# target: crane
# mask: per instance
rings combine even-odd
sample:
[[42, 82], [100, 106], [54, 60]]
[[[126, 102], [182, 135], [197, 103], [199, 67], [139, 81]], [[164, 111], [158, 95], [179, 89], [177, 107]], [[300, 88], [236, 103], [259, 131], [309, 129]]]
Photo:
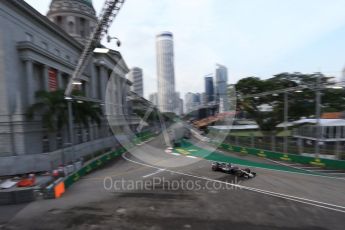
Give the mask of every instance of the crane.
[[89, 61], [92, 56], [94, 48], [99, 44], [102, 39], [107, 33], [110, 26], [118, 14], [124, 4], [125, 0], [106, 0], [102, 10], [99, 17], [98, 23], [86, 45], [80, 57], [76, 68], [69, 82], [65, 91], [65, 97], [70, 99], [73, 88], [75, 82], [80, 81], [81, 77], [86, 65]]

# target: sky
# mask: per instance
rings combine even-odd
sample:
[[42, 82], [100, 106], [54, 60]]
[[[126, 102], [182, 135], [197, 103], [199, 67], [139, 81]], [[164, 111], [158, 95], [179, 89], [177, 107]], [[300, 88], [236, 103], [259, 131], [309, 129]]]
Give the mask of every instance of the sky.
[[[113, 49], [119, 50], [128, 66], [132, 67], [136, 66], [142, 68], [144, 72], [144, 91], [146, 97], [157, 90], [155, 36], [162, 31], [170, 31], [174, 34], [175, 72], [176, 89], [183, 95], [188, 92], [204, 92], [204, 76], [210, 73], [214, 73], [216, 63], [227, 65], [229, 77], [229, 83], [235, 83], [242, 78], [252, 76], [267, 78], [282, 72], [296, 72], [311, 73], [320, 71], [333, 76], [340, 78], [345, 64], [345, 0], [202, 0], [126, 0], [125, 4], [109, 30], [110, 35], [118, 37], [122, 43], [121, 47], [117, 48], [114, 42], [106, 45]], [[49, 9], [50, 0], [25, 0], [41, 13], [45, 15]], [[92, 0], [98, 14], [103, 6], [105, 0]]]

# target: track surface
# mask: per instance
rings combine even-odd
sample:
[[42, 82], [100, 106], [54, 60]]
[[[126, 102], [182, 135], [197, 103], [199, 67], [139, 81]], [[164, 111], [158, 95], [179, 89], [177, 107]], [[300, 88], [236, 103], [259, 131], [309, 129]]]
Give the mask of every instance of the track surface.
[[[239, 180], [230, 175], [211, 171], [209, 161], [202, 159], [196, 159], [165, 153], [162, 138], [157, 138], [149, 144], [158, 148], [154, 150], [141, 146], [131, 153], [127, 153], [101, 170], [89, 175], [71, 187], [60, 200], [44, 200], [35, 202], [26, 206], [0, 207], [0, 225], [5, 229], [250, 229], [344, 229], [343, 225], [345, 216], [345, 184], [343, 180], [256, 168], [258, 176], [251, 180]], [[132, 182], [146, 183], [146, 189], [129, 187]], [[117, 181], [117, 188], [110, 189], [111, 181]], [[182, 164], [180, 167], [169, 168], [165, 166]], [[106, 181], [107, 190], [104, 185], [105, 177]], [[122, 179], [125, 186], [121, 187]]]

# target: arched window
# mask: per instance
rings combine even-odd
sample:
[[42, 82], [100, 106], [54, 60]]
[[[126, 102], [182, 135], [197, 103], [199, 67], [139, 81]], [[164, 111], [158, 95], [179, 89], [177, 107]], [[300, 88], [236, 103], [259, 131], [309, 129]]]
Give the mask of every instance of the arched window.
[[62, 16], [57, 16], [56, 19], [56, 24], [60, 26], [62, 26]]
[[85, 37], [86, 35], [86, 30], [85, 32], [86, 27], [85, 29], [86, 21], [84, 18], [80, 18], [80, 35], [81, 37]]
[[69, 21], [68, 26], [68, 32], [70, 33], [74, 33], [74, 23], [75, 22]]

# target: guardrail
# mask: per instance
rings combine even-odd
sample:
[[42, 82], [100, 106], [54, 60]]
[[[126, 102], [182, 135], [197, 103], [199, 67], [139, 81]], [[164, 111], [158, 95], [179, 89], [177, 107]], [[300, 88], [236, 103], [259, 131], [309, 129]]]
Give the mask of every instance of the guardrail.
[[[101, 167], [105, 164], [111, 160], [116, 158], [120, 156], [127, 151], [124, 147], [122, 147], [116, 150], [102, 155], [85, 165], [80, 169], [76, 172], [68, 176], [64, 181], [64, 186], [66, 189], [76, 182], [82, 177]], [[125, 147], [129, 148], [127, 147], [132, 147], [136, 144], [138, 144], [151, 138], [155, 136], [155, 135], [150, 132], [145, 132], [138, 134], [136, 138], [134, 138], [133, 143], [134, 144]]]
[[303, 156], [295, 154], [286, 154], [278, 152], [275, 152], [267, 150], [237, 146], [232, 145], [224, 143], [219, 143], [212, 141], [211, 143], [223, 149], [244, 154], [248, 154], [271, 159], [297, 163], [314, 165], [315, 166], [333, 169], [345, 170], [345, 160], [336, 160], [319, 158], [313, 157]]

